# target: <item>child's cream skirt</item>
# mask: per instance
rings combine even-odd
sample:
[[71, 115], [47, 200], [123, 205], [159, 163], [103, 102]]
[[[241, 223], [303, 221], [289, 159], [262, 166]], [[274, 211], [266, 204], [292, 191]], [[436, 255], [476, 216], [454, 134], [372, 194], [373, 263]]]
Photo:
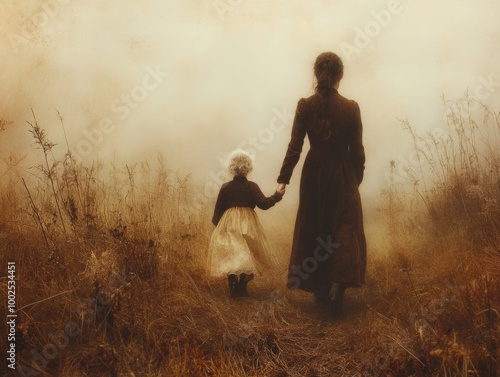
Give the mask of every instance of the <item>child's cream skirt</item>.
[[255, 211], [248, 207], [233, 207], [226, 210], [223, 215], [212, 235], [209, 248], [208, 259], [208, 272], [211, 276], [218, 277], [225, 277], [230, 274], [238, 275], [242, 273], [249, 274], [260, 274], [263, 270], [271, 268], [276, 265], [276, 257], [268, 241], [261, 224], [258, 219]]

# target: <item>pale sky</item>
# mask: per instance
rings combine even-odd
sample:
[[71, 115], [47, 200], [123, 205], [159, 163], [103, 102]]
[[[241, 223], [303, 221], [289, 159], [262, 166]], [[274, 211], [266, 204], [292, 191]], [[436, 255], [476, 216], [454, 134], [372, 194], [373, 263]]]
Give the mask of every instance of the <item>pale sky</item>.
[[[36, 113], [40, 125], [46, 128], [50, 139], [60, 144], [59, 152], [63, 155], [65, 143], [55, 109], [63, 115], [70, 146], [87, 164], [98, 158], [106, 162], [112, 158], [132, 162], [164, 152], [171, 169], [193, 173], [193, 180], [206, 183], [220, 170], [219, 159], [238, 146], [257, 143], [256, 167], [252, 177], [268, 193], [272, 193], [289, 138], [291, 123], [282, 123], [293, 115], [297, 101], [312, 94], [313, 81], [312, 64], [319, 53], [330, 49], [344, 58], [345, 74], [339, 90], [341, 94], [358, 102], [361, 106], [367, 162], [362, 192], [367, 197], [378, 192], [385, 184], [384, 174], [390, 161], [411, 152], [410, 137], [401, 130], [398, 118], [406, 118], [422, 133], [445, 127], [441, 95], [454, 99], [461, 97], [467, 89], [498, 111], [500, 80], [500, 1], [472, 0], [353, 1], [349, 0], [130, 0], [118, 2], [90, 0], [59, 0], [33, 1], [21, 0], [1, 6], [0, 46], [3, 53], [0, 72], [2, 87], [0, 104], [3, 118], [14, 123], [0, 137], [2, 157], [12, 150], [17, 154], [37, 153], [27, 130], [26, 120], [31, 120], [31, 107]], [[289, 191], [292, 198], [296, 195], [300, 174], [300, 165], [294, 174]]]

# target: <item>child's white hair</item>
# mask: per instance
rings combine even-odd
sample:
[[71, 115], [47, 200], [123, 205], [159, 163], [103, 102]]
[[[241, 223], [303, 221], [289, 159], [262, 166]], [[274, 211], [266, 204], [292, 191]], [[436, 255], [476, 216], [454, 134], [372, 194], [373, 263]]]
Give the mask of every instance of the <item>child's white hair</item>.
[[225, 161], [225, 166], [230, 174], [233, 176], [247, 176], [253, 169], [253, 156], [244, 150], [242, 149], [237, 149], [229, 153]]

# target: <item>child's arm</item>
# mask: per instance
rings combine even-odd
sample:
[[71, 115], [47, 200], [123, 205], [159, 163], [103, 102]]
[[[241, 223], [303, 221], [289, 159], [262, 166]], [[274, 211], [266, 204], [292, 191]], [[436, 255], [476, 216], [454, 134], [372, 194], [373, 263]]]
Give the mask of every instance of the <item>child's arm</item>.
[[222, 188], [219, 192], [216, 203], [212, 220], [212, 222], [216, 227], [219, 222], [222, 216], [226, 209], [225, 206], [225, 196], [223, 191]]
[[268, 197], [266, 197], [256, 183], [252, 185], [252, 190], [255, 201], [258, 208], [265, 210], [269, 209], [282, 199], [282, 195], [277, 191], [272, 195]]

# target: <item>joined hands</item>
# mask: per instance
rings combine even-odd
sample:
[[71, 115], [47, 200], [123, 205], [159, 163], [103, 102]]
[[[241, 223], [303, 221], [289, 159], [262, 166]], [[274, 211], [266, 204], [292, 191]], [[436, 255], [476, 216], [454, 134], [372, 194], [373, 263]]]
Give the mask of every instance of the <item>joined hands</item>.
[[286, 189], [286, 184], [282, 183], [280, 183], [277, 187], [276, 192], [278, 192], [282, 197], [285, 193]]

